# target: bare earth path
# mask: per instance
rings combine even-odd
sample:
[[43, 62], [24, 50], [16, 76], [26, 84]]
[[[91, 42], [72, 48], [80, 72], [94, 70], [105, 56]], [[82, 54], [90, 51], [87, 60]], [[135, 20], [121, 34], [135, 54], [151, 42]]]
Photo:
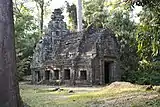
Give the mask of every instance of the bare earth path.
[[[140, 93], [142, 94], [138, 93], [139, 94], [135, 93], [137, 94], [131, 94], [118, 97], [106, 98], [98, 101], [102, 103], [93, 102], [91, 105], [91, 107], [132, 107], [134, 102], [135, 104], [136, 102], [140, 104], [142, 102], [144, 101], [142, 100], [151, 100], [159, 97], [160, 99], [160, 96], [154, 93]], [[152, 106], [153, 105], [149, 106], [152, 107]]]

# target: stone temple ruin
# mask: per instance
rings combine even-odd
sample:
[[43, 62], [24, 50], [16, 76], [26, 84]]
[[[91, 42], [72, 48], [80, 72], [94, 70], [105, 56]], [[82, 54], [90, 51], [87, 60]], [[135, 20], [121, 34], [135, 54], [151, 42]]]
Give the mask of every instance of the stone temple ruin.
[[96, 30], [79, 32], [77, 33], [71, 33], [66, 27], [66, 23], [63, 21], [64, 17], [60, 9], [55, 9], [51, 17], [51, 20], [48, 25], [48, 29], [45, 35], [39, 42], [36, 46], [33, 57], [33, 60], [31, 64], [32, 78], [32, 83], [34, 84], [47, 83], [56, 84], [58, 80], [59, 84], [73, 85], [97, 85], [106, 84], [115, 81], [120, 80], [121, 75], [119, 67], [119, 51], [117, 41], [114, 35], [110, 30], [106, 29]]

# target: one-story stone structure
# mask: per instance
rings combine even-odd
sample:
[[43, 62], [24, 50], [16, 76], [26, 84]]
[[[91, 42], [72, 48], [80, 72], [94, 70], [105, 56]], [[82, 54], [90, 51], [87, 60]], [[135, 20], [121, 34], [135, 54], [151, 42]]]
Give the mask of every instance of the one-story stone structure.
[[33, 60], [31, 64], [32, 76], [32, 83], [36, 84], [49, 82], [50, 83], [56, 83], [57, 80], [61, 82], [61, 84], [74, 85], [95, 85], [106, 84], [115, 81], [120, 80], [121, 74], [119, 66], [119, 53], [118, 44], [113, 32], [107, 29], [102, 29], [96, 30], [90, 29], [90, 31], [85, 31], [76, 33], [72, 33], [66, 28], [66, 24], [63, 20], [64, 16], [62, 15], [62, 11], [59, 9], [55, 9], [51, 17], [52, 20], [48, 23], [48, 30], [43, 38], [39, 42], [36, 46], [33, 57]]

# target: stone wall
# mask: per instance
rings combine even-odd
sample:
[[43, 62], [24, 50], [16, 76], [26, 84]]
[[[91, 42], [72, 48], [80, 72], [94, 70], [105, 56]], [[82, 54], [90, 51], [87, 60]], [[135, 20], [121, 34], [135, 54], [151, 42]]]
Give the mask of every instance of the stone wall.
[[[63, 17], [61, 14], [62, 12], [58, 9], [56, 9], [53, 13], [51, 20], [48, 25], [48, 30], [43, 38], [40, 40], [35, 49], [33, 57], [33, 61], [31, 65], [32, 73], [32, 82], [35, 83], [45, 83], [45, 81], [49, 82], [54, 83], [58, 80], [59, 80], [61, 84], [76, 85], [91, 85], [106, 84], [110, 82], [115, 81], [120, 79], [119, 58], [119, 53], [118, 44], [116, 39], [113, 34], [114, 33], [107, 29], [96, 30], [95, 28], [94, 32], [89, 32], [85, 31], [76, 33], [71, 33], [67, 30], [65, 22], [63, 22]], [[65, 75], [70, 75], [69, 80], [68, 78], [67, 80]], [[64, 73], [66, 73], [65, 69], [69, 70], [67, 74]]]

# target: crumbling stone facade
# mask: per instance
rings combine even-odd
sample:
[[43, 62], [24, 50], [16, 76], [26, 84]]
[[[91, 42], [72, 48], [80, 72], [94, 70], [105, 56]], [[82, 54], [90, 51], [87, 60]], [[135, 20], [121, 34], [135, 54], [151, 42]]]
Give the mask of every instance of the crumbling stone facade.
[[115, 81], [120, 80], [121, 75], [119, 67], [119, 51], [117, 41], [114, 35], [111, 31], [107, 29], [95, 30], [85, 31], [76, 33], [72, 33], [66, 28], [66, 24], [63, 20], [62, 10], [58, 9], [55, 9], [51, 17], [51, 20], [48, 25], [48, 30], [43, 38], [39, 42], [36, 46], [33, 57], [33, 60], [31, 64], [32, 76], [32, 83], [37, 84], [49, 82], [55, 84], [58, 80], [61, 84], [74, 85], [97, 85], [106, 84]]

